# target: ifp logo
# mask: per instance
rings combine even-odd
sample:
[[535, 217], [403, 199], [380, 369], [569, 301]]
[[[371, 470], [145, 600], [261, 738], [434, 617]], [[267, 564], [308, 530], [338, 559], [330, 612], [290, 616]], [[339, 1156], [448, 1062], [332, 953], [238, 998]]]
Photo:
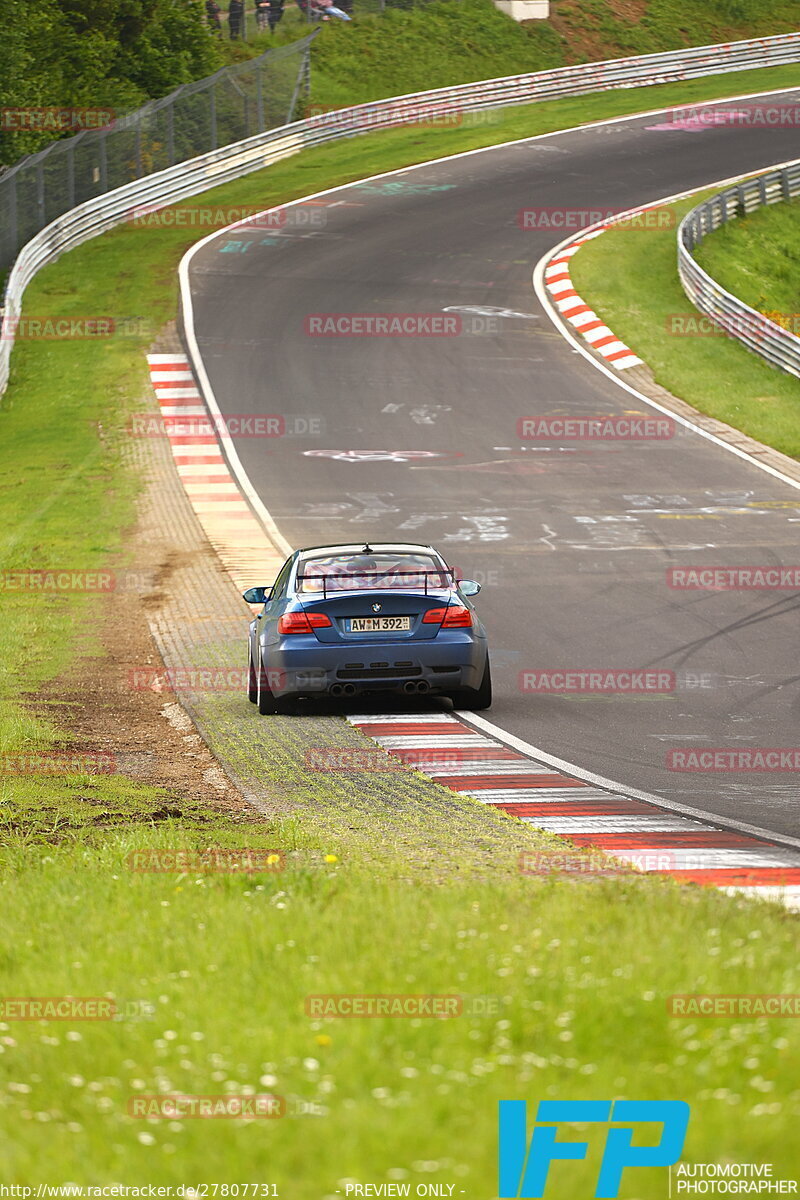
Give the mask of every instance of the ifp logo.
[[[628, 1167], [665, 1167], [678, 1161], [683, 1149], [690, 1112], [689, 1104], [682, 1101], [540, 1101], [530, 1145], [527, 1140], [526, 1103], [522, 1101], [499, 1101], [499, 1197], [503, 1200], [543, 1198], [551, 1163], [560, 1160], [583, 1160], [586, 1156], [588, 1141], [557, 1141], [558, 1125], [564, 1123], [610, 1123], [594, 1196], [605, 1199], [618, 1197], [623, 1171]], [[634, 1126], [641, 1123], [662, 1125], [660, 1139], [654, 1144], [633, 1146]]]

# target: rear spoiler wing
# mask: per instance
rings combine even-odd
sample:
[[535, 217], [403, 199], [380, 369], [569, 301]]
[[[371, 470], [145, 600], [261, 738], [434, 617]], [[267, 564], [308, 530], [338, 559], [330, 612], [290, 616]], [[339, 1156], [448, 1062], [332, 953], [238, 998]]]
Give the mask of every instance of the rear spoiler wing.
[[[424, 577], [424, 594], [428, 596], [428, 576], [436, 576], [440, 578], [450, 576], [453, 582], [442, 586], [456, 586], [454, 569], [445, 567], [437, 570], [422, 570], [411, 572], [379, 571], [366, 572], [355, 572], [352, 578], [364, 579], [372, 577], [383, 579], [389, 578], [393, 579], [408, 578], [419, 579]], [[339, 581], [346, 580], [352, 577], [345, 574], [305, 574], [296, 578], [296, 583], [300, 584], [307, 580], [322, 579], [323, 583], [322, 590], [324, 599], [327, 599], [327, 581], [335, 580]], [[336, 590], [346, 591], [363, 589], [342, 587]]]

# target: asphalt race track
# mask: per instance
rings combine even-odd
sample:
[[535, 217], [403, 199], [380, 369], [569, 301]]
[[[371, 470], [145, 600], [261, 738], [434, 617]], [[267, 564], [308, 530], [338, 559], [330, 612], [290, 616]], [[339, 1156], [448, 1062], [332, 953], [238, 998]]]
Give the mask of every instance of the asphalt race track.
[[[661, 442], [521, 442], [516, 422], [527, 415], [648, 412], [571, 348], [543, 312], [530, 285], [533, 266], [569, 229], [521, 230], [516, 217], [522, 208], [623, 209], [798, 157], [797, 130], [716, 125], [693, 130], [662, 128], [667, 118], [649, 116], [563, 133], [453, 159], [336, 191], [325, 200], [324, 226], [222, 232], [200, 248], [190, 264], [197, 341], [223, 414], [284, 414], [294, 437], [234, 439], [245, 470], [287, 540], [294, 545], [393, 538], [433, 543], [466, 575], [486, 585], [478, 601], [492, 641], [496, 700], [487, 717], [503, 730], [616, 782], [779, 834], [796, 835], [800, 787], [791, 773], [683, 773], [666, 768], [667, 755], [675, 749], [791, 747], [798, 744], [798, 594], [788, 591], [691, 592], [666, 586], [669, 566], [799, 564], [800, 493], [690, 431]], [[519, 690], [520, 671], [547, 668], [646, 667], [675, 671], [675, 691], [636, 697], [532, 694]], [[305, 333], [309, 313], [429, 313], [474, 308], [505, 310], [509, 316], [462, 312], [463, 333], [446, 337], [320, 337]], [[321, 422], [324, 432], [302, 437], [305, 421]], [[385, 452], [379, 456], [342, 456], [343, 451]], [[786, 103], [800, 100], [797, 90], [780, 95]]]

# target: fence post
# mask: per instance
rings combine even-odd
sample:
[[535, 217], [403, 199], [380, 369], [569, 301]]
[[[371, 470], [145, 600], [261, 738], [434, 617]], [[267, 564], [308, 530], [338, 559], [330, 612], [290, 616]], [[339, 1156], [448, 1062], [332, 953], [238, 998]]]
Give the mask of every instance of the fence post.
[[45, 201], [45, 193], [43, 164], [41, 160], [37, 163], [36, 173], [37, 209], [38, 214], [39, 228], [41, 228], [46, 224]]
[[67, 153], [68, 183], [68, 208], [75, 208], [75, 173], [74, 150], [74, 143], [69, 143]]
[[216, 99], [216, 86], [215, 84], [209, 89], [210, 95], [210, 120], [211, 150], [217, 149], [217, 122]]
[[16, 255], [19, 248], [17, 218], [17, 172], [13, 171], [8, 182], [10, 186], [9, 197], [9, 217], [10, 249], [9, 266]]
[[286, 122], [288, 124], [292, 122], [298, 98], [302, 90], [304, 95], [308, 96], [309, 84], [310, 62], [310, 48], [307, 48], [304, 54], [299, 67], [295, 85], [291, 99], [287, 115]]
[[168, 105], [167, 112], [167, 135], [168, 157], [169, 165], [173, 166], [175, 162], [174, 127], [174, 101]]
[[107, 139], [108, 135], [104, 134], [99, 140], [100, 154], [100, 191], [104, 192], [108, 191], [108, 169], [107, 146]]
[[263, 87], [262, 70], [260, 64], [257, 68], [256, 91], [257, 121], [257, 128], [260, 133], [265, 129], [263, 94]]

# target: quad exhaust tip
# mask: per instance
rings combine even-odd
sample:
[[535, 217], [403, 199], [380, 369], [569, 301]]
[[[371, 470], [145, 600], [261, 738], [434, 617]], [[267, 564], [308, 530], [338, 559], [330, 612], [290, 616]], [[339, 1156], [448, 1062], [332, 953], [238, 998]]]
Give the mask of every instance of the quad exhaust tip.
[[[357, 693], [357, 687], [352, 683], [334, 683], [329, 690], [329, 694], [333, 697], [354, 697]], [[415, 681], [409, 681], [404, 684], [402, 689], [405, 694], [427, 694], [430, 690], [429, 684], [425, 680], [417, 682]]]
[[414, 681], [409, 681], [403, 685], [403, 691], [407, 694], [426, 694], [429, 690], [429, 684], [425, 681], [416, 682]]
[[351, 697], [355, 695], [357, 690], [354, 684], [350, 683], [343, 684], [335, 683], [329, 689], [331, 696], [337, 697], [344, 696]]

